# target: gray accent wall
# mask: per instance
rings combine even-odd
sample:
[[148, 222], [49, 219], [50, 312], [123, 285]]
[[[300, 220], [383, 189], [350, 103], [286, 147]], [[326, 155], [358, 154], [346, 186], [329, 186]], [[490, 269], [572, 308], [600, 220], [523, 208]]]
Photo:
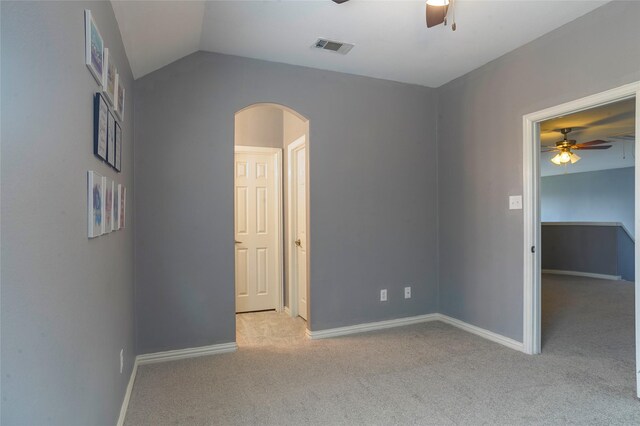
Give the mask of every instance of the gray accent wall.
[[[0, 6], [2, 79], [1, 108], [1, 198], [1, 314], [2, 404], [1, 424], [6, 425], [112, 425], [116, 423], [134, 361], [133, 262], [134, 225], [133, 218], [133, 79], [110, 2], [2, 2]], [[93, 96], [99, 87], [84, 63], [84, 8], [91, 9], [107, 46], [116, 62], [127, 92], [126, 115], [123, 126], [124, 145], [122, 173], [118, 174], [93, 156]], [[127, 186], [128, 220], [127, 229], [91, 240], [87, 238], [87, 170], [94, 170]], [[124, 347], [124, 372], [119, 372], [119, 352]]]
[[[233, 159], [234, 113], [258, 101], [286, 105], [309, 119], [310, 191], [310, 248], [311, 252], [310, 329], [315, 330], [435, 312], [437, 308], [437, 250], [436, 91], [428, 88], [289, 65], [211, 53], [197, 52], [136, 81], [135, 113], [136, 117], [136, 286], [137, 346], [139, 353], [191, 347], [235, 341], [233, 225]], [[389, 302], [379, 302], [379, 289], [388, 288]], [[412, 299], [403, 299], [403, 286], [413, 286]]]
[[635, 188], [634, 177], [635, 168], [631, 167], [616, 169], [542, 177], [540, 186], [541, 218], [542, 222], [621, 222], [631, 234], [635, 236], [634, 216]]
[[523, 210], [508, 210], [508, 196], [523, 193], [522, 146], [522, 116], [529, 113], [640, 80], [640, 2], [612, 2], [439, 88], [438, 148], [440, 233], [439, 237], [440, 275], [440, 309], [442, 313], [522, 342], [523, 322]]

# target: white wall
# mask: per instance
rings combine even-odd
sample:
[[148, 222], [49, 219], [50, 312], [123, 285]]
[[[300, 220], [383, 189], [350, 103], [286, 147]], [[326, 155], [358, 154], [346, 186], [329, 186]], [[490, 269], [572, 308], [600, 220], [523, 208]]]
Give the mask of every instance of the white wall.
[[283, 115], [284, 111], [280, 108], [272, 106], [261, 105], [243, 110], [235, 115], [235, 135], [234, 139], [236, 145], [267, 147], [283, 148]]
[[621, 222], [634, 235], [635, 231], [634, 222], [634, 167], [542, 177], [540, 190], [541, 206], [541, 218], [543, 222]]

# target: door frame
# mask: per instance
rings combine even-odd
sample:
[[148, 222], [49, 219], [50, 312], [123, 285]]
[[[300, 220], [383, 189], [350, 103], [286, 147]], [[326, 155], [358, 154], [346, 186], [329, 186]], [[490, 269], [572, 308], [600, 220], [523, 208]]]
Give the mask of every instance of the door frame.
[[[235, 154], [239, 153], [256, 154], [272, 154], [275, 164], [275, 181], [277, 205], [276, 230], [277, 239], [276, 250], [276, 257], [278, 260], [276, 270], [277, 277], [276, 282], [277, 289], [276, 294], [276, 311], [281, 313], [284, 309], [283, 272], [283, 213], [283, 204], [282, 189], [283, 185], [282, 176], [282, 149], [280, 148], [234, 145], [234, 200], [235, 198]], [[234, 238], [235, 236], [235, 201], [234, 203]], [[234, 279], [234, 296], [236, 284]], [[235, 254], [234, 256], [234, 264], [235, 262]]]
[[298, 195], [294, 195], [293, 184], [293, 178], [294, 174], [293, 163], [294, 152], [301, 147], [305, 146], [305, 154], [306, 198], [305, 202], [307, 205], [306, 224], [307, 250], [306, 248], [307, 276], [307, 311], [306, 315], [308, 323], [310, 306], [309, 299], [309, 258], [310, 254], [309, 217], [308, 201], [309, 197], [309, 187], [308, 154], [307, 135], [304, 134], [287, 146], [287, 192], [288, 196], [287, 215], [287, 226], [289, 239], [288, 243], [288, 255], [287, 260], [288, 268], [289, 312], [292, 318], [296, 318], [299, 314], [298, 307], [299, 285], [295, 268], [296, 250], [294, 242], [294, 217], [293, 206], [296, 204], [291, 201]]
[[[540, 354], [541, 348], [541, 233], [539, 189], [540, 173], [539, 123], [546, 120], [619, 101], [635, 97], [636, 101], [635, 144], [636, 153], [640, 153], [640, 81], [639, 81], [532, 113], [523, 116], [523, 209], [524, 231], [524, 267], [523, 336], [524, 352], [528, 354]], [[635, 299], [636, 368], [636, 383], [638, 396], [640, 396], [640, 328], [640, 293], [636, 284]], [[635, 216], [636, 234], [640, 228], [640, 157], [636, 154], [635, 163]], [[640, 250], [635, 250], [635, 269], [640, 271]]]

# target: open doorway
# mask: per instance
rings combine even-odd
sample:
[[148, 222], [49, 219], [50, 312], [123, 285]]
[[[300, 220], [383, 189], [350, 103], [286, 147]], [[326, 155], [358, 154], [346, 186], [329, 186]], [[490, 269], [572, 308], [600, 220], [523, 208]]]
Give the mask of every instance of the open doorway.
[[308, 315], [308, 245], [308, 156], [306, 148], [308, 137], [308, 121], [294, 111], [277, 104], [254, 104], [235, 113], [234, 196], [235, 273], [236, 335], [238, 346], [275, 345], [288, 345], [305, 339]]
[[640, 257], [635, 249], [635, 237], [639, 222], [638, 197], [640, 177], [637, 172], [638, 96], [640, 84], [633, 84], [524, 116], [524, 193], [523, 202], [525, 225], [524, 324], [523, 328], [525, 352], [578, 357], [588, 370], [604, 369], [603, 375], [618, 378], [616, 385], [638, 391], [637, 369], [634, 364], [638, 365], [638, 310], [640, 298], [635, 288], [635, 273], [640, 263]]

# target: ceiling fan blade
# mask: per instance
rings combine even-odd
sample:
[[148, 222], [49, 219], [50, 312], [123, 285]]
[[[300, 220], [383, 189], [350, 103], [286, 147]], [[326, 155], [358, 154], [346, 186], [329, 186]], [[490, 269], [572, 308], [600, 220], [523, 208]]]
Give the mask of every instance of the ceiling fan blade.
[[349, 0], [333, 0], [335, 3], [340, 4], [344, 3]]
[[592, 141], [585, 142], [581, 143], [575, 145], [578, 146], [588, 146], [599, 145], [607, 143], [609, 143], [608, 141], [600, 140], [594, 140]]
[[447, 17], [448, 6], [432, 6], [428, 4], [426, 6], [426, 23], [428, 28], [441, 24], [445, 21], [446, 15]]
[[585, 147], [575, 146], [570, 149], [585, 150], [601, 150], [608, 149], [612, 147], [612, 145], [607, 145], [605, 146], [589, 146]]

